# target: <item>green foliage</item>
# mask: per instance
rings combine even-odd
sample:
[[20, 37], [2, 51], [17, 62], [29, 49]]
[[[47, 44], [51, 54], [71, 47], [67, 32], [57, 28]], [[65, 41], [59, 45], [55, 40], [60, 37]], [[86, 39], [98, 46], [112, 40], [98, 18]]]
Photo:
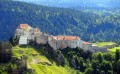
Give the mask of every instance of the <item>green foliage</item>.
[[[0, 64], [0, 70], [3, 74], [5, 71], [5, 70], [11, 74], [14, 72], [17, 72], [21, 74], [25, 73], [26, 74], [28, 73], [29, 74], [49, 74], [49, 73], [56, 74], [56, 73], [61, 74], [81, 74], [81, 72], [85, 73], [86, 74], [107, 74], [120, 73], [119, 71], [120, 69], [120, 54], [119, 50], [116, 50], [116, 53], [109, 52], [105, 53], [97, 52], [99, 53], [93, 53], [89, 51], [84, 51], [83, 49], [79, 48], [68, 48], [57, 50], [52, 50], [52, 48], [48, 45], [31, 46], [25, 45], [27, 46], [14, 46], [12, 52], [13, 52], [12, 57], [12, 59], [7, 66], [3, 67], [4, 66]], [[1, 42], [0, 45], [1, 50], [3, 51], [3, 48], [7, 50], [5, 52], [8, 54], [12, 53], [11, 52], [9, 49], [12, 47], [11, 44], [10, 44], [6, 42], [5, 43]]]
[[90, 66], [88, 63], [86, 67], [85, 59], [86, 60], [90, 59], [91, 61], [92, 57], [92, 52], [89, 51], [85, 51], [80, 48], [73, 48], [75, 49], [70, 48], [66, 48], [61, 50], [62, 53], [69, 63], [69, 67], [70, 66], [83, 72], [84, 72], [87, 66], [89, 65]]
[[93, 69], [92, 68], [88, 68], [86, 69], [84, 74], [93, 74]]
[[108, 46], [116, 44], [115, 42], [96, 42], [98, 43], [93, 43], [94, 46], [103, 47], [104, 46]]
[[80, 66], [80, 71], [84, 72], [85, 68], [84, 60], [81, 56], [77, 61], [79, 62], [76, 64]]
[[100, 63], [103, 62], [103, 58], [104, 60], [103, 55], [101, 52], [99, 52], [94, 55], [93, 56], [94, 59], [99, 61]]
[[111, 61], [115, 60], [115, 55], [113, 53], [109, 52], [105, 53], [104, 52], [103, 56], [105, 60], [113, 62]]
[[5, 63], [10, 61], [12, 56], [12, 45], [10, 43], [6, 42], [0, 42], [0, 63]]
[[101, 69], [100, 74], [104, 74], [106, 73], [102, 70]]
[[100, 72], [100, 71], [101, 67], [100, 69], [101, 65], [100, 62], [96, 60], [93, 60], [92, 62], [93, 74], [99, 74]]
[[[79, 71], [77, 72], [72, 68], [70, 68], [66, 63], [65, 66], [60, 66], [63, 64], [58, 65], [56, 61], [58, 55], [59, 54], [57, 53], [62, 54], [61, 52], [56, 52], [55, 50], [52, 54], [52, 48], [50, 51], [50, 49], [47, 45], [47, 50], [46, 47], [41, 45], [42, 46], [34, 46], [36, 47], [30, 46], [20, 46], [22, 47], [17, 46], [13, 47], [14, 51], [13, 52], [13, 56], [19, 59], [20, 59], [20, 57], [24, 55], [28, 57], [27, 62], [27, 64], [28, 74], [50, 74], [50, 73], [54, 74], [58, 73], [56, 74], [71, 74], [76, 73], [74, 74], [79, 73], [80, 73]], [[64, 58], [65, 57], [61, 58], [59, 58], [63, 60], [59, 60], [63, 63], [65, 63]], [[22, 65], [21, 63], [20, 67]], [[52, 59], [51, 57], [52, 55]], [[36, 59], [36, 63], [35, 61]], [[29, 71], [30, 69], [30, 73]]]
[[7, 70], [9, 74], [11, 74], [13, 69], [11, 62], [8, 66], [8, 70]]
[[107, 74], [113, 74], [113, 72], [109, 70], [108, 70]]
[[117, 73], [119, 74], [120, 72], [120, 60], [118, 60], [117, 63]]
[[0, 69], [0, 74], [2, 74], [2, 71]]
[[81, 74], [79, 70], [78, 71], [77, 69], [75, 74]]
[[112, 52], [116, 52], [116, 50], [120, 50], [120, 46], [115, 46], [117, 47], [114, 47], [110, 49], [107, 49]]
[[[73, 48], [75, 49], [69, 48], [64, 49], [60, 50], [53, 51], [48, 45], [42, 45], [40, 46], [17, 46], [13, 47], [13, 57], [10, 63], [4, 67], [0, 65], [0, 70], [2, 73], [6, 71], [5, 70], [11, 74], [16, 71], [21, 74], [25, 73], [26, 74], [50, 74], [48, 73], [57, 74], [81, 74], [81, 71], [84, 74], [113, 74], [117, 73], [119, 74], [120, 66], [120, 60], [116, 61], [115, 57], [116, 55], [116, 53], [106, 52], [108, 53], [100, 53], [102, 52], [94, 53], [88, 52], [83, 50], [79, 48]], [[22, 56], [27, 56], [27, 58], [25, 57]]]
[[105, 73], [107, 73], [107, 71], [112, 71], [112, 64], [111, 63], [107, 61], [103, 61], [102, 66], [101, 64], [101, 69], [104, 70]]

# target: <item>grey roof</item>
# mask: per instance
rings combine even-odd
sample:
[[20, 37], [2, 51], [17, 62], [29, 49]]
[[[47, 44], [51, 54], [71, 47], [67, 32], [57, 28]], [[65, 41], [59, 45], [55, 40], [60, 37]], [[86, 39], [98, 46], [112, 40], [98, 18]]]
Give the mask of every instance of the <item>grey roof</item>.
[[26, 45], [27, 43], [27, 37], [25, 36], [20, 36], [19, 43], [19, 45]]

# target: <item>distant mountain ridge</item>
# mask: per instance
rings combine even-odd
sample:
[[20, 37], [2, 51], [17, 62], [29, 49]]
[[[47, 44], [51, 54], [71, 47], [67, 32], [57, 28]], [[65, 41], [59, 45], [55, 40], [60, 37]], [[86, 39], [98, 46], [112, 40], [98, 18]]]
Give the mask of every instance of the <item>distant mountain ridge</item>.
[[55, 7], [63, 7], [67, 8], [76, 7], [82, 6], [87, 7], [120, 7], [120, 1], [118, 0], [53, 0], [55, 1], [51, 0], [33, 0], [35, 1], [31, 0], [15, 0], [17, 1], [21, 1], [25, 2], [32, 3], [40, 5], [50, 6]]

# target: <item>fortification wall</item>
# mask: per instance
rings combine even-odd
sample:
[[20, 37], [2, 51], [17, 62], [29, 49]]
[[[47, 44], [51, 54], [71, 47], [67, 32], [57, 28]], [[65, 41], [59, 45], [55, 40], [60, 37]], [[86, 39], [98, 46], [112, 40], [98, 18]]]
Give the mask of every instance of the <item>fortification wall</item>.
[[39, 34], [38, 36], [35, 36], [35, 42], [39, 44], [46, 44], [48, 41], [48, 36], [43, 34]]
[[83, 48], [83, 42], [85, 41], [80, 40], [77, 42], [77, 46], [81, 48]]
[[20, 36], [24, 35], [24, 31], [20, 29], [16, 29], [15, 36], [18, 36], [16, 37], [20, 38]]
[[[56, 40], [52, 39], [50, 40], [48, 40], [49, 45], [55, 50], [58, 49], [56, 45]], [[49, 39], [50, 39], [50, 38], [49, 37]]]
[[30, 42], [31, 40], [37, 43], [38, 44], [44, 44], [48, 43], [54, 50], [59, 49], [63, 49], [67, 47], [72, 48], [80, 47], [81, 48], [85, 50], [89, 50], [93, 52], [98, 52], [99, 51], [103, 52], [107, 52], [107, 48], [111, 48], [117, 45], [115, 44], [116, 45], [101, 47], [93, 46], [90, 44], [85, 44], [83, 43], [85, 42], [78, 38], [74, 39], [73, 38], [72, 36], [68, 37], [68, 36], [65, 37], [69, 39], [65, 39], [63, 37], [65, 36], [60, 36], [63, 38], [62, 40], [59, 36], [55, 38], [55, 36], [50, 36], [41, 32], [40, 32], [39, 28], [31, 28], [29, 29], [16, 29], [15, 36], [18, 36], [16, 37], [20, 38], [20, 36], [24, 36], [27, 37], [27, 38]]
[[23, 36], [27, 36], [27, 38], [30, 32], [30, 30], [17, 29], [16, 28], [15, 36], [19, 37], [25, 35]]
[[86, 50], [91, 50], [92, 49], [92, 45], [90, 44], [86, 44], [88, 45], [83, 45], [83, 49]]
[[67, 47], [74, 48], [83, 46], [82, 45], [81, 41], [82, 42], [81, 40], [56, 40], [51, 37], [49, 37], [48, 40], [49, 45], [52, 47], [54, 47], [52, 48], [56, 50], [57, 49], [63, 49]]

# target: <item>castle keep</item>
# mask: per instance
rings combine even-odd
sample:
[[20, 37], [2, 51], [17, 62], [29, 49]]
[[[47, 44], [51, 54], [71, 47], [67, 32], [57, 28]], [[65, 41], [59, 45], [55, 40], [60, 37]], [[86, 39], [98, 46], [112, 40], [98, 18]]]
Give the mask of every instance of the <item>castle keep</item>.
[[54, 36], [46, 34], [40, 31], [39, 28], [35, 27], [37, 28], [33, 28], [31, 27], [27, 24], [20, 24], [16, 30], [15, 36], [18, 38], [19, 38], [19, 45], [25, 45], [31, 43], [29, 42], [34, 42], [38, 44], [49, 44], [54, 50], [59, 49], [63, 49], [67, 47], [72, 48], [80, 47], [81, 48], [85, 50], [89, 50], [88, 49], [92, 51], [94, 48], [97, 49], [99, 48], [97, 47], [92, 46], [92, 44], [88, 42], [86, 42], [82, 40], [81, 39], [80, 37], [76, 36], [61, 36], [63, 35], [58, 36]]

